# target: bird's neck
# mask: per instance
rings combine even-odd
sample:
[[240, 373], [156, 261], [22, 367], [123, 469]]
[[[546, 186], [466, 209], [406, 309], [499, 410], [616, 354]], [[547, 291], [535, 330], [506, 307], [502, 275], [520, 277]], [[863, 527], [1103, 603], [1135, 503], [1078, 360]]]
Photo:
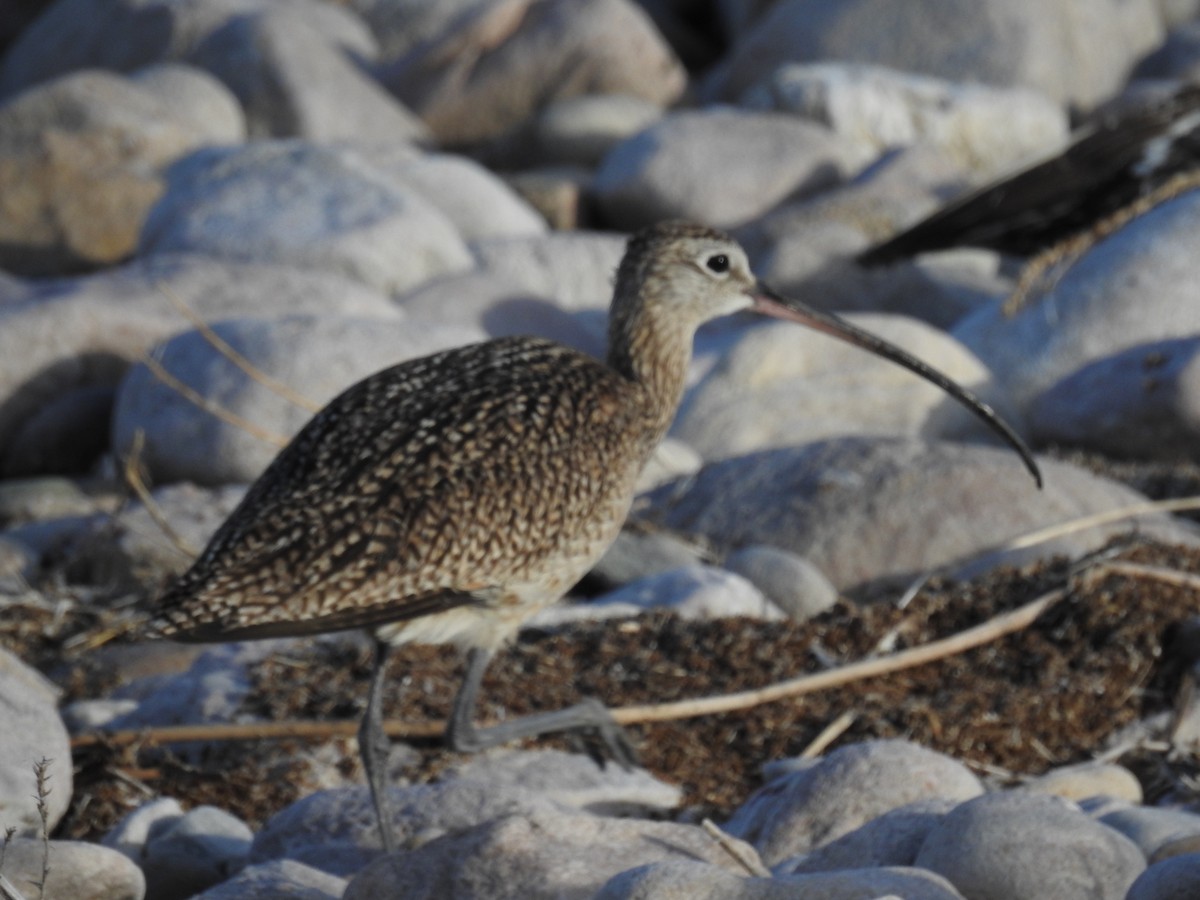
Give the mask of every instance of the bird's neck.
[[682, 397], [691, 356], [694, 329], [676, 321], [663, 321], [648, 310], [642, 308], [625, 317], [614, 317], [610, 324], [609, 335], [608, 364], [629, 382], [655, 445], [664, 436], [674, 417]]

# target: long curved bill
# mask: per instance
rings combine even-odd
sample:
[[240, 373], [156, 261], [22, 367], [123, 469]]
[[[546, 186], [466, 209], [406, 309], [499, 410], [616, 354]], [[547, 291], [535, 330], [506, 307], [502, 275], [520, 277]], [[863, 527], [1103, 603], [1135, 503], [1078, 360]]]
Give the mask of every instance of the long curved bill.
[[755, 312], [794, 322], [835, 337], [866, 350], [906, 368], [940, 388], [962, 404], [994, 430], [1017, 452], [1040, 489], [1043, 483], [1041, 473], [1030, 449], [1005, 421], [989, 406], [969, 391], [951, 379], [900, 348], [829, 313], [815, 309], [794, 299], [783, 296], [759, 281], [752, 292]]

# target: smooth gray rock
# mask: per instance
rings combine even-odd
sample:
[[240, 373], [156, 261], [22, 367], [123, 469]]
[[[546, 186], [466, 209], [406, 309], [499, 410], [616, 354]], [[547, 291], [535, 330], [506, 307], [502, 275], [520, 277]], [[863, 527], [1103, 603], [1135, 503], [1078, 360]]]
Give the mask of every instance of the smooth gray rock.
[[279, 263], [347, 275], [383, 292], [398, 293], [433, 277], [469, 268], [471, 257], [449, 218], [415, 189], [400, 182], [353, 148], [292, 141], [260, 141], [236, 149], [208, 149], [191, 154], [170, 168], [165, 195], [151, 211], [141, 232], [140, 253], [199, 252], [227, 259]]
[[[671, 431], [709, 460], [723, 459], [765, 449], [793, 446], [853, 434], [894, 434], [937, 438], [994, 440], [994, 433], [937, 387], [889, 361], [815, 331], [780, 322], [764, 322], [730, 334], [732, 343], [698, 384], [686, 394]], [[907, 317], [854, 313], [848, 320], [921, 358], [935, 360], [942, 373], [979, 394], [1002, 414], [1008, 405], [1003, 394], [988, 386], [990, 372], [968, 351], [942, 331]]]
[[152, 833], [157, 832], [161, 833], [163, 829], [183, 817], [184, 811], [178, 800], [170, 797], [160, 797], [144, 803], [129, 813], [104, 835], [100, 845], [116, 850], [135, 862], [139, 860]]
[[669, 610], [684, 619], [701, 620], [734, 616], [776, 620], [785, 618], [784, 613], [764, 596], [751, 582], [739, 575], [716, 567], [693, 564], [685, 567], [647, 576], [585, 603], [554, 605], [543, 610], [527, 622], [531, 627], [552, 628], [571, 622], [633, 616], [653, 610]]
[[626, 528], [619, 534], [614, 542], [592, 569], [588, 576], [613, 586], [623, 585], [649, 576], [700, 563], [703, 555], [702, 548], [691, 542], [667, 532], [653, 531], [643, 533]]
[[915, 801], [871, 819], [858, 828], [797, 858], [784, 861], [775, 867], [776, 875], [834, 871], [871, 867], [912, 866], [927, 836], [944, 814], [958, 805], [956, 800], [934, 798]]
[[735, 811], [724, 827], [727, 832], [754, 845], [770, 865], [809, 851], [842, 837], [881, 815], [919, 800], [934, 799], [964, 800], [979, 796], [984, 789], [978, 778], [956, 760], [914, 744], [899, 740], [877, 740], [848, 745], [791, 773], [770, 780]]
[[588, 94], [558, 100], [545, 107], [533, 122], [521, 148], [525, 165], [559, 165], [572, 164], [593, 168], [619, 143], [650, 126], [664, 115], [661, 106], [648, 100], [626, 94]]
[[516, 128], [554, 100], [585, 93], [628, 94], [664, 106], [679, 97], [687, 80], [683, 68], [643, 10], [630, 0], [503, 0], [474, 7], [456, 20], [453, 26], [379, 70], [382, 83], [425, 120], [440, 143], [449, 146], [473, 144], [499, 137]]
[[462, 900], [471, 897], [488, 897], [492, 900], [591, 897], [610, 877], [635, 866], [670, 859], [703, 860], [730, 871], [738, 868], [732, 857], [698, 826], [642, 820], [606, 818], [545, 806], [520, 814], [494, 819], [464, 833], [438, 838], [414, 850], [381, 857], [357, 875], [346, 889], [345, 900], [384, 900], [388, 898]]
[[1088, 818], [1073, 804], [1059, 798], [1019, 791], [990, 794], [967, 802], [946, 814], [927, 838], [914, 864], [941, 874], [972, 900], [1009, 900], [1014, 897], [1054, 897], [1061, 900], [1120, 900], [1145, 867], [1145, 859], [1134, 843], [1117, 832]]
[[[1073, 555], [1099, 545], [1114, 531], [1108, 528], [1091, 529], [1014, 554], [998, 554], [993, 548], [1018, 535], [1095, 512], [1146, 502], [1142, 494], [1064, 463], [1041, 460], [1045, 488], [1039, 491], [1017, 457], [1007, 450], [944, 442], [933, 443], [889, 438], [844, 438], [784, 449], [766, 451], [709, 464], [682, 486], [669, 485], [648, 494], [649, 508], [667, 528], [704, 536], [720, 549], [767, 543], [809, 559], [843, 592], [877, 579], [910, 579], [929, 569], [950, 565], [959, 574], [1008, 560], [1017, 563], [1059, 553]], [[1198, 535], [1192, 527], [1166, 516], [1142, 518], [1138, 529], [1175, 541], [1194, 544]]]
[[1023, 407], [1058, 381], [1087, 364], [1145, 343], [1194, 336], [1200, 316], [1200, 297], [1192, 289], [1200, 264], [1200, 191], [1193, 189], [1165, 202], [1100, 241], [1064, 269], [1055, 269], [1043, 283], [1035, 285], [1018, 312], [1009, 317], [998, 304], [983, 308], [957, 325], [952, 332], [995, 373], [1017, 404]]
[[1171, 842], [1188, 837], [1200, 837], [1200, 815], [1179, 809], [1159, 808], [1136, 805], [1108, 812], [1099, 817], [1100, 822], [1124, 835], [1136, 844], [1147, 859], [1152, 858], [1160, 848]]
[[0, 459], [12, 438], [56, 400], [82, 388], [115, 387], [133, 359], [164, 338], [191, 327], [188, 318], [174, 306], [178, 299], [206, 322], [247, 315], [262, 316], [289, 313], [334, 313], [395, 319], [400, 315], [385, 295], [345, 276], [278, 265], [219, 260], [203, 256], [174, 254], [153, 257], [85, 278], [44, 282], [18, 302], [0, 305]]
[[849, 142], [824, 128], [789, 115], [721, 107], [675, 112], [613, 148], [598, 168], [590, 188], [606, 220], [618, 228], [633, 229], [666, 218], [693, 219], [721, 227], [732, 227], [754, 218], [789, 197], [811, 193], [836, 183], [847, 173]]
[[193, 150], [226, 137], [219, 126], [211, 133], [202, 121], [192, 121], [150, 89], [122, 76], [89, 70], [67, 75], [18, 95], [0, 105], [0, 192], [6, 199], [0, 211], [0, 267], [17, 274], [36, 276], [58, 275], [122, 261], [133, 253], [145, 216], [164, 190], [162, 168]]
[[921, 142], [938, 147], [959, 160], [964, 170], [977, 173], [980, 178], [997, 176], [1033, 157], [1058, 152], [1065, 144], [1069, 130], [1065, 110], [1040, 92], [1026, 88], [999, 88], [976, 83], [959, 83], [861, 63], [825, 62], [782, 66], [743, 94], [742, 103], [751, 108], [785, 111], [816, 121], [863, 147], [862, 155], [873, 158], [899, 147]]
[[230, 361], [200, 331], [188, 331], [154, 351], [158, 362], [174, 377], [244, 424], [222, 420], [187, 400], [143, 363], [133, 367], [120, 385], [113, 421], [113, 449], [119, 456], [128, 453], [139, 433], [144, 441], [142, 460], [156, 482], [185, 481], [206, 485], [249, 482], [260, 474], [283, 446], [326, 402], [360, 379], [402, 361], [483, 338], [482, 333], [413, 321], [334, 316], [290, 316], [274, 319], [239, 319], [216, 324], [212, 329], [256, 369], [305, 398], [304, 406], [257, 380]]
[[754, 878], [697, 862], [672, 860], [631, 869], [612, 878], [595, 896], [595, 900], [795, 900], [878, 900], [885, 897], [900, 897], [915, 900], [961, 900], [961, 895], [944, 879], [924, 870], [899, 868], [860, 868], [828, 873], [790, 875], [772, 878]]
[[248, 897], [257, 900], [340, 900], [348, 883], [344, 879], [293, 860], [283, 859], [246, 867], [233, 877], [196, 895], [197, 900], [243, 900]]
[[390, 60], [402, 55], [419, 44], [432, 39], [454, 28], [459, 17], [487, 4], [493, 0], [436, 0], [432, 2], [397, 2], [393, 0], [350, 0], [347, 4], [367, 23], [379, 45], [381, 59]]
[[242, 868], [247, 858], [254, 834], [245, 823], [228, 813], [215, 807], [201, 805], [178, 818], [161, 821], [159, 829], [153, 827], [138, 861], [146, 877], [148, 893], [156, 900], [183, 900], [225, 880]]
[[88, 385], [57, 396], [27, 419], [10, 437], [0, 467], [0, 472], [6, 477], [18, 478], [56, 473], [71, 474], [85, 474], [91, 471], [108, 447], [108, 433], [116, 391], [108, 385]]
[[218, 0], [56, 0], [19, 37], [0, 64], [0, 95], [11, 95], [27, 87], [79, 69], [95, 68], [126, 72], [158, 62], [183, 59], [210, 34], [237, 16], [253, 15], [286, 6], [288, 15], [301, 16], [339, 48], [361, 59], [372, 59], [378, 49], [367, 25], [344, 7], [314, 0]]
[[1200, 895], [1200, 853], [1189, 853], [1167, 859], [1150, 866], [1133, 882], [1124, 900], [1190, 900]]
[[[140, 868], [122, 854], [99, 845], [77, 841], [57, 840], [50, 841], [48, 847], [39, 839], [17, 838], [8, 844], [5, 850], [3, 874], [25, 898], [70, 898], [74, 900], [142, 900], [146, 895], [146, 881]], [[44, 854], [49, 851], [48, 876], [41, 888]]]
[[69, 737], [57, 711], [58, 689], [39, 673], [0, 646], [0, 721], [5, 724], [0, 730], [0, 836], [7, 827], [15, 828], [18, 836], [36, 837], [42, 835], [43, 825], [37, 806], [37, 787], [34, 766], [45, 759], [48, 794], [45, 798], [48, 831], [52, 831], [66, 812], [72, 796], [73, 774]]
[[1200, 441], [1200, 335], [1138, 345], [1081, 367], [1031, 400], [1027, 419], [1037, 442], [1088, 448], [1114, 457], [1171, 461], [1195, 458], [1195, 449]]
[[11, 478], [0, 481], [0, 522], [6, 527], [24, 522], [79, 515], [86, 515], [99, 511], [101, 507], [97, 500], [89, 496], [76, 482], [66, 478], [48, 476], [28, 478]]
[[1090, 106], [1117, 91], [1136, 59], [1162, 41], [1163, 27], [1155, 0], [1056, 0], [988, 0], [963, 4], [924, 0], [898, 5], [882, 0], [861, 0], [832, 4], [817, 0], [784, 0], [773, 5], [741, 39], [727, 59], [710, 73], [700, 90], [702, 100], [732, 99], [783, 63], [837, 60], [878, 64], [959, 82], [972, 81], [995, 85], [1036, 87], [1060, 103]]
[[189, 62], [213, 74], [228, 86], [245, 108], [250, 137], [301, 137], [322, 141], [351, 140], [386, 143], [422, 142], [429, 137], [425, 125], [373, 79], [305, 12], [297, 15], [283, 3], [258, 13], [234, 17], [208, 35], [188, 56]]
[[821, 571], [805, 558], [765, 545], [754, 545], [741, 549], [725, 558], [724, 567], [748, 580], [758, 588], [767, 599], [796, 621], [804, 621], [826, 610], [836, 603], [838, 596], [837, 591]]

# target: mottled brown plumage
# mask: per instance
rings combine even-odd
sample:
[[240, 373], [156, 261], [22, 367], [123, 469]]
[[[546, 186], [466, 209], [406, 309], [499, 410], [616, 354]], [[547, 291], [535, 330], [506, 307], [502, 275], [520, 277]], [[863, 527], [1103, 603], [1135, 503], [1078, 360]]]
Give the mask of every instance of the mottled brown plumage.
[[387, 743], [382, 731], [380, 697], [388, 646], [409, 642], [454, 643], [470, 650], [470, 664], [446, 728], [450, 746], [466, 751], [551, 730], [594, 729], [614, 757], [628, 765], [634, 757], [626, 738], [603, 707], [593, 701], [476, 730], [470, 716], [489, 655], [535, 612], [559, 599], [590, 568], [617, 535], [631, 502], [638, 474], [670, 425], [681, 397], [695, 328], [713, 317], [750, 309], [803, 322], [887, 356], [939, 384], [975, 408], [1031, 458], [1009, 430], [967, 393], [910, 356], [826, 314], [778, 296], [755, 281], [743, 250], [727, 236], [702, 226], [666, 222], [633, 236], [616, 276], [607, 363], [539, 338], [507, 338], [463, 347], [394, 366], [353, 385], [317, 414], [261, 476], [191, 568], [162, 596], [150, 632], [183, 640], [211, 641], [318, 633], [353, 627], [372, 627], [379, 649], [360, 741], [385, 848], [395, 846], [383, 796]]

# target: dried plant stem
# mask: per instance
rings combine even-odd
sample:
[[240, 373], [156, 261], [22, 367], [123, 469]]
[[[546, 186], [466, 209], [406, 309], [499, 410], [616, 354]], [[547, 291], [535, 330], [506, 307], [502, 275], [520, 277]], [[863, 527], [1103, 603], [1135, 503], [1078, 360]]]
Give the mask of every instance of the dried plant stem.
[[123, 475], [127, 485], [139, 499], [155, 524], [181, 554], [190, 559], [198, 555], [199, 550], [186, 541], [171, 525], [153, 498], [142, 476], [141, 456], [144, 446], [144, 430], [136, 429], [133, 442], [124, 460]]
[[700, 822], [705, 831], [752, 877], [770, 878], [773, 874], [766, 867], [753, 851], [747, 852], [747, 848], [718, 827], [711, 819], [705, 818]]

